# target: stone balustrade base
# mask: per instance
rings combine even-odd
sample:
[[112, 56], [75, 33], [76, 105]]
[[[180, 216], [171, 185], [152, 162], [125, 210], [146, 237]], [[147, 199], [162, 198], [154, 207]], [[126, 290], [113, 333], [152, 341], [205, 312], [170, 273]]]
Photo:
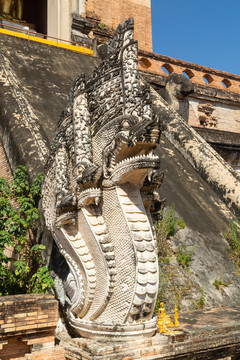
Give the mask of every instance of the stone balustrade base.
[[65, 356], [67, 360], [87, 360], [91, 359], [98, 360], [134, 360], [142, 358], [146, 360], [171, 360], [182, 359], [187, 360], [198, 359], [205, 360], [230, 359], [234, 360], [240, 358], [240, 307], [232, 309], [224, 308], [182, 314], [179, 318], [180, 322], [180, 328], [174, 328], [172, 334], [157, 334], [150, 338], [140, 338], [136, 340], [117, 341], [77, 338], [73, 339], [64, 345], [65, 349]]

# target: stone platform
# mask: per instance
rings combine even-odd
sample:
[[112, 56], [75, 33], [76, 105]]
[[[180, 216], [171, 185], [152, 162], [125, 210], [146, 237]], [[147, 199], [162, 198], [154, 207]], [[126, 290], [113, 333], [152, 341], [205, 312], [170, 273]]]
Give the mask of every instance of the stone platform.
[[21, 295], [4, 296], [0, 297], [0, 360], [64, 360], [64, 349], [60, 346], [55, 346], [55, 330], [58, 320], [58, 304], [53, 295], [45, 294], [27, 294]]
[[145, 338], [134, 340], [127, 340], [123, 342], [100, 340], [93, 340], [81, 338], [72, 339], [68, 344], [65, 344], [65, 356], [67, 360], [89, 359], [100, 360], [131, 360], [143, 358], [147, 360], [153, 360], [157, 359], [168, 360], [183, 359], [190, 360], [199, 359], [203, 360], [230, 359], [235, 360], [240, 359], [240, 307], [235, 308], [220, 308], [207, 311], [198, 311], [189, 313], [179, 314], [180, 327], [171, 334], [167, 335], [157, 334], [151, 338]]

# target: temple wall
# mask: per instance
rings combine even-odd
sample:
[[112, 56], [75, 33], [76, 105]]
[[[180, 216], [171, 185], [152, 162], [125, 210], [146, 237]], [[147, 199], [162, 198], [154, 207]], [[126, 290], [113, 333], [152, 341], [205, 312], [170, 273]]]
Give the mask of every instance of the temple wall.
[[50, 37], [51, 36], [69, 41], [71, 36], [71, 16], [72, 4], [73, 6], [73, 11], [75, 7], [72, 3], [72, 1], [67, 0], [63, 1], [55, 0], [48, 0], [47, 9], [48, 16], [47, 27], [47, 33]]
[[[6, 53], [10, 59], [8, 69], [5, 63], [1, 64], [3, 74], [16, 75], [9, 87], [4, 86], [4, 76], [2, 80], [1, 90], [2, 96], [2, 121], [4, 109], [6, 118], [5, 125], [8, 131], [12, 131], [16, 138], [16, 144], [19, 145], [23, 136], [18, 137], [20, 133], [19, 128], [23, 128], [23, 116], [19, 117], [21, 121], [19, 127], [7, 126], [11, 121], [16, 107], [20, 112], [14, 101], [21, 99], [22, 109], [30, 105], [36, 115], [33, 120], [42, 125], [43, 130], [38, 135], [46, 134], [47, 139], [51, 139], [52, 132], [56, 126], [58, 115], [64, 107], [70, 87], [76, 74], [97, 64], [97, 60], [89, 57], [84, 60], [84, 56], [71, 54], [59, 49], [54, 49], [45, 45], [37, 45], [26, 41], [8, 37], [9, 44], [13, 43], [12, 47], [8, 47], [6, 38], [1, 40], [2, 44], [1, 52], [7, 60]], [[53, 338], [53, 330], [56, 325], [57, 315], [57, 308], [49, 298], [50, 304], [43, 301], [44, 307], [34, 304], [35, 308], [33, 310], [28, 303], [23, 310], [15, 300], [3, 301], [0, 322], [1, 336], [0, 347], [4, 351], [3, 360], [11, 358], [13, 350], [18, 349], [25, 360], [63, 360], [63, 349], [54, 347]], [[232, 194], [225, 196], [227, 194], [220, 195], [233, 210], [240, 206], [235, 200], [239, 193], [239, 178], [235, 185], [235, 174], [209, 146], [198, 136], [187, 125], [162, 99], [159, 95], [152, 91], [154, 102], [163, 123], [163, 132], [172, 144], [172, 150], [178, 149], [180, 153], [179, 157], [183, 158], [195, 168], [218, 194], [223, 190], [227, 193], [228, 189]], [[227, 115], [237, 130], [238, 116], [234, 116], [234, 109], [239, 112], [239, 95], [231, 91], [195, 83], [195, 97], [189, 96], [185, 101], [189, 101], [191, 117], [198, 111], [198, 105], [209, 102], [217, 108], [212, 111], [213, 118], [217, 114], [220, 119], [218, 123], [221, 128], [220, 134], [224, 140], [224, 133], [231, 131], [229, 127], [224, 128]], [[193, 186], [185, 187], [186, 197], [179, 189], [177, 180], [181, 178], [186, 171], [184, 165], [178, 175], [173, 173], [174, 181], [172, 191], [176, 204], [183, 204], [183, 199], [175, 200], [177, 191], [186, 202], [186, 208], [190, 204], [189, 198], [193, 193]], [[196, 197], [198, 206], [202, 205], [200, 194], [207, 194], [203, 184], [200, 188], [195, 178], [195, 172], [190, 168], [190, 174], [199, 192]], [[211, 222], [222, 225], [222, 221], [213, 221], [212, 218], [219, 212], [209, 210], [209, 203], [212, 197], [207, 195], [205, 210], [207, 219], [211, 213]], [[204, 223], [207, 228], [208, 223], [199, 219], [199, 211], [194, 202], [193, 213], [194, 221], [202, 227]], [[210, 228], [214, 235], [214, 241], [207, 239], [206, 243], [216, 243], [217, 232], [212, 224]], [[166, 179], [175, 171], [176, 165], [167, 167]], [[158, 76], [159, 83], [164, 88], [164, 82], [168, 75]], [[22, 62], [21, 73], [19, 70], [18, 55]], [[174, 154], [174, 161], [178, 163], [177, 150]], [[18, 91], [18, 99], [14, 99], [16, 88]], [[151, 355], [144, 350], [142, 356]], [[220, 181], [217, 177], [217, 169], [219, 169]], [[26, 58], [22, 55], [28, 49]], [[202, 125], [201, 129], [208, 131], [208, 129]], [[23, 141], [24, 145], [29, 150], [28, 144]], [[23, 151], [21, 160], [27, 152]], [[33, 162], [33, 155], [28, 161]], [[229, 74], [229, 79], [235, 75]], [[232, 130], [238, 135], [239, 131]], [[31, 82], [24, 81], [31, 78]], [[217, 132], [213, 127], [210, 130]], [[7, 165], [3, 165], [6, 169], [8, 171]], [[218, 72], [219, 78], [222, 72]], [[35, 133], [33, 128], [31, 134]], [[146, 61], [145, 66], [149, 66]], [[33, 169], [37, 165], [33, 164]], [[234, 284], [233, 288], [238, 288]], [[228, 298], [233, 298], [232, 294]], [[170, 148], [169, 153], [173, 152]]]
[[7, 360], [13, 359], [18, 360], [64, 360], [64, 349], [60, 346], [55, 346], [55, 336], [54, 334], [58, 319], [58, 304], [52, 295], [46, 294], [33, 294], [29, 295], [25, 295], [5, 296], [0, 298], [0, 360]]
[[189, 118], [188, 122], [190, 126], [204, 126], [204, 121], [202, 125], [201, 124], [201, 118], [204, 118], [204, 113], [201, 112], [201, 106], [207, 104], [211, 106], [212, 113], [206, 121], [206, 126], [213, 129], [218, 130], [240, 133], [240, 106], [236, 106], [219, 103], [220, 102], [208, 101], [199, 99], [189, 98]]
[[153, 74], [157, 74], [166, 77], [172, 73], [182, 74], [189, 78], [193, 84], [197, 84], [219, 89], [240, 94], [240, 76], [238, 75], [232, 74], [218, 70], [199, 65], [185, 61], [154, 53], [140, 52], [139, 53], [139, 69]]
[[152, 40], [151, 17], [151, 7], [150, 0], [112, 0], [110, 3], [109, 0], [87, 0], [86, 4], [86, 8], [87, 16], [92, 12], [96, 14], [100, 19], [100, 23], [110, 28], [116, 29], [119, 24], [124, 20], [130, 17], [134, 17], [134, 39], [138, 40], [139, 48], [148, 51], [152, 51]]
[[0, 140], [0, 177], [4, 177], [5, 178], [10, 182], [12, 181], [12, 174], [10, 166], [2, 143]]
[[[239, 136], [240, 130], [240, 76], [232, 74], [173, 58], [157, 54], [139, 51], [139, 69], [142, 73], [172, 107], [183, 117], [185, 121], [197, 131], [236, 171], [240, 172], [240, 140]], [[189, 90], [185, 92], [184, 79], [188, 81]], [[176, 83], [168, 79], [178, 78]], [[169, 80], [171, 84], [169, 87]]]
[[71, 42], [72, 13], [77, 14], [92, 20], [97, 29], [90, 37], [99, 37], [97, 32], [103, 32], [103, 37], [107, 39], [111, 37], [112, 33], [122, 21], [130, 17], [134, 17], [135, 24], [134, 33], [134, 37], [139, 43], [139, 48], [148, 51], [152, 51], [152, 39], [151, 16], [151, 7], [150, 0], [112, 0], [110, 3], [109, 0], [104, 0], [100, 1], [96, 0], [66, 0], [62, 1], [58, 0], [48, 0], [47, 5], [47, 35], [53, 37], [66, 40]]
[[203, 138], [196, 133], [178, 114], [152, 87], [151, 89], [151, 93], [153, 101], [153, 108], [156, 114], [158, 114], [160, 118], [162, 132], [171, 143], [182, 155], [201, 176], [226, 204], [238, 218], [240, 214], [240, 190], [239, 175], [215, 152], [211, 146], [206, 143]]

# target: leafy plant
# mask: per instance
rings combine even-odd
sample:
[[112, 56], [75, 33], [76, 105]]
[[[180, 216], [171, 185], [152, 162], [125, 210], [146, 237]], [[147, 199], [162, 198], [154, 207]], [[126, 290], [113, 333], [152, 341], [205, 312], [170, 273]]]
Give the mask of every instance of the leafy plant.
[[102, 23], [98, 23], [98, 25], [97, 26], [102, 30], [106, 29], [106, 24]]
[[165, 217], [164, 215], [160, 223], [160, 226], [165, 229], [166, 234], [167, 238], [174, 235], [176, 231], [177, 227], [176, 228], [177, 222], [177, 217], [175, 213], [175, 206], [173, 202], [169, 210], [166, 215]]
[[177, 226], [181, 229], [183, 229], [187, 226], [186, 225], [183, 218], [181, 216], [181, 218], [177, 220]]
[[168, 256], [164, 257], [162, 257], [159, 259], [160, 263], [167, 264], [171, 263], [170, 262], [170, 257]]
[[192, 256], [194, 251], [193, 249], [189, 250], [188, 250], [186, 246], [182, 246], [181, 248], [180, 246], [179, 252], [177, 256], [177, 260], [180, 266], [181, 265], [183, 267], [189, 267], [192, 260]]
[[205, 304], [205, 300], [206, 296], [204, 292], [204, 290], [202, 287], [201, 291], [201, 295], [199, 299], [196, 304], [196, 308], [195, 306], [196, 309], [200, 309], [204, 308]]
[[34, 180], [32, 185], [29, 184], [29, 179], [27, 170], [25, 166], [19, 166], [16, 169], [11, 186], [6, 179], [0, 177], [0, 295], [9, 295], [36, 292], [45, 292], [52, 286], [53, 282], [49, 274], [48, 270], [43, 263], [41, 252], [45, 247], [41, 244], [37, 244], [34, 235], [34, 230], [36, 223], [40, 216], [37, 204], [40, 197], [41, 184], [43, 175], [39, 174]]
[[239, 219], [235, 219], [230, 221], [229, 225], [228, 230], [224, 235], [227, 240], [228, 240], [230, 247], [230, 255], [237, 269], [236, 273], [239, 277], [240, 275], [240, 221]]
[[157, 242], [159, 255], [165, 257], [168, 255], [168, 250], [167, 240], [169, 237], [174, 235], [177, 229], [177, 221], [178, 219], [175, 212], [175, 207], [173, 203], [172, 204], [168, 212], [161, 212], [161, 218], [162, 218], [159, 222], [155, 223], [155, 228], [157, 235]]
[[219, 276], [219, 273], [218, 273], [216, 278], [213, 283], [213, 284], [217, 290], [221, 290], [222, 287], [225, 287], [231, 284], [231, 281], [227, 282], [225, 282], [223, 281], [221, 276]]
[[236, 219], [235, 221], [233, 220], [230, 221], [229, 226], [228, 232], [225, 235], [225, 236], [228, 240], [231, 248], [240, 258], [240, 225], [239, 220]]
[[229, 282], [223, 282], [222, 279], [220, 279], [216, 278], [213, 283], [213, 284], [217, 290], [220, 290], [221, 286], [227, 286], [231, 283]]

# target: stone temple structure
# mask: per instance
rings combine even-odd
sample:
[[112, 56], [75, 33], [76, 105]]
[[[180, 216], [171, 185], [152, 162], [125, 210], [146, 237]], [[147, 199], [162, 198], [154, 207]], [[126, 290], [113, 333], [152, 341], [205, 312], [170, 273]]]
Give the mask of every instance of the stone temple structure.
[[46, 223], [68, 264], [69, 270], [65, 286], [68, 321], [78, 334], [87, 337], [125, 337], [141, 335], [151, 336], [156, 330], [156, 319], [152, 318], [158, 290], [158, 262], [155, 235], [150, 212], [160, 208], [161, 202], [154, 195], [153, 190], [161, 183], [162, 175], [157, 173], [160, 165], [159, 156], [153, 152], [159, 142], [160, 134], [159, 118], [152, 112], [149, 87], [141, 84], [138, 70], [137, 43], [133, 39], [133, 19], [129, 19], [119, 25], [112, 41], [101, 50], [104, 54], [105, 58], [89, 77], [80, 76], [73, 85], [68, 108], [61, 117], [53, 142], [43, 185], [43, 206]]

